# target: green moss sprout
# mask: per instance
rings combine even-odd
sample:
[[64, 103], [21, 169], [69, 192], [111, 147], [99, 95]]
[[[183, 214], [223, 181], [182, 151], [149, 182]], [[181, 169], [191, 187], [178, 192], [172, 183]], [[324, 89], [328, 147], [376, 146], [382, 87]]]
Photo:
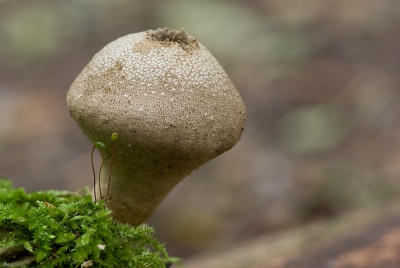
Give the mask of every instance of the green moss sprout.
[[62, 267], [167, 267], [178, 260], [169, 257], [164, 246], [154, 238], [154, 229], [144, 224], [135, 227], [125, 224], [119, 224], [110, 216], [110, 212], [104, 205], [105, 199], [98, 202], [93, 202], [88, 189], [83, 191], [85, 195], [63, 191], [52, 190], [39, 192], [27, 193], [22, 188], [14, 189], [11, 182], [5, 179], [0, 179], [0, 267], [41, 267], [45, 268]]
[[112, 169], [114, 161], [115, 151], [115, 142], [117, 139], [117, 132], [116, 134], [115, 132], [111, 134], [112, 146], [111, 162], [110, 167], [108, 183], [106, 196], [105, 203], [106, 204], [108, 199], [110, 186], [111, 181]]
[[[99, 186], [100, 200], [102, 199], [101, 186], [101, 179], [100, 181], [101, 175], [101, 171], [104, 163], [106, 159], [107, 159], [111, 156], [111, 162], [109, 176], [108, 180], [108, 184], [105, 202], [103, 203], [106, 205], [109, 194], [110, 184], [111, 182], [112, 168], [114, 160], [115, 150], [115, 142], [117, 139], [117, 133], [113, 132], [111, 135], [112, 147], [111, 151], [111, 155], [110, 155], [104, 158], [100, 167], [99, 174]], [[96, 187], [96, 177], [94, 165], [93, 161], [93, 157], [95, 148], [97, 148], [108, 149], [106, 145], [102, 142], [95, 142], [92, 149], [91, 154], [91, 164], [93, 175], [93, 180], [94, 188], [93, 186], [94, 196], [95, 202], [97, 202]]]

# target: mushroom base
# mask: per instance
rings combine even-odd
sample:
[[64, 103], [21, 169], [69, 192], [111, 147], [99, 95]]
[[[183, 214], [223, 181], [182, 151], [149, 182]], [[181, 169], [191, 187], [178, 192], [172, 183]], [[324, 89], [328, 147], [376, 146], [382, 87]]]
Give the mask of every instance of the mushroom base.
[[[119, 223], [128, 223], [134, 226], [140, 225], [148, 219], [162, 201], [174, 187], [196, 168], [191, 168], [179, 171], [169, 171], [169, 169], [161, 166], [157, 167], [154, 161], [149, 161], [156, 166], [149, 169], [143, 169], [143, 166], [137, 165], [126, 166], [126, 164], [121, 164], [117, 156], [115, 162], [113, 163], [109, 194], [107, 201], [107, 208], [112, 211], [112, 215]], [[102, 197], [105, 198], [107, 192], [110, 168], [111, 164], [108, 159], [103, 166], [100, 181]], [[96, 194], [97, 200], [100, 200], [99, 182], [96, 183]]]

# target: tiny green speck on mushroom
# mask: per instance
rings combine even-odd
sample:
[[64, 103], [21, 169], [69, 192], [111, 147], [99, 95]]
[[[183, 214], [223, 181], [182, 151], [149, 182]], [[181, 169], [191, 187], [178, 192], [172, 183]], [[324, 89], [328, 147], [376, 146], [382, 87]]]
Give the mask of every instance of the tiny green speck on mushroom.
[[[105, 161], [101, 179], [101, 191], [105, 193], [112, 162], [112, 176], [107, 204], [116, 220], [136, 226], [146, 220], [175, 185], [197, 168], [213, 158], [232, 148], [242, 136], [245, 122], [245, 108], [242, 100], [234, 85], [218, 62], [202, 44], [183, 30], [158, 29], [127, 35], [112, 42], [98, 52], [73, 82], [67, 96], [67, 103], [71, 114], [91, 142], [104, 141], [107, 147], [111, 148], [110, 134], [114, 132], [118, 133], [114, 161]], [[103, 159], [110, 155], [108, 151], [98, 148]]]

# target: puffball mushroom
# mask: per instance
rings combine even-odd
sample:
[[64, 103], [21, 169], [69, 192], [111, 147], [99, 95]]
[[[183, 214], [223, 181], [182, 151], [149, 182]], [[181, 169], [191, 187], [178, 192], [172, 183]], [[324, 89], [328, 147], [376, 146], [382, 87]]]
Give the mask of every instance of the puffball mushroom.
[[[100, 141], [111, 147], [110, 135], [114, 132], [118, 133], [118, 138], [115, 142], [115, 153], [110, 190], [107, 206], [116, 220], [136, 226], [145, 221], [174, 186], [198, 167], [233, 147], [242, 136], [245, 122], [245, 108], [242, 100], [234, 85], [218, 62], [202, 44], [182, 30], [159, 29], [127, 35], [112, 42], [99, 51], [73, 82], [67, 94], [67, 102], [71, 115], [92, 143]], [[100, 180], [102, 193], [107, 192], [108, 176], [111, 162], [107, 160], [104, 165]], [[103, 159], [110, 154], [110, 150], [98, 148]]]

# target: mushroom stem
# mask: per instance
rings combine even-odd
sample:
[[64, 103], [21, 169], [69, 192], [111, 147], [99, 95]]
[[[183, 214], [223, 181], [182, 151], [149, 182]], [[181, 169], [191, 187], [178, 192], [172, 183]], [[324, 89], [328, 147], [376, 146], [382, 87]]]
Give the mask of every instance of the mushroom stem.
[[[143, 155], [142, 161], [133, 161], [126, 165], [126, 157], [116, 153], [113, 166], [111, 161], [107, 161], [104, 165], [102, 174], [99, 183], [101, 182], [103, 192], [107, 191], [106, 186], [109, 179], [109, 173], [112, 168], [112, 183], [109, 187], [109, 195], [106, 200], [108, 208], [113, 212], [113, 216], [120, 222], [127, 222], [135, 226], [139, 225], [149, 218], [154, 211], [175, 185], [184, 179], [191, 172], [182, 169], [178, 172], [174, 173], [174, 166], [169, 168], [160, 161], [161, 158], [165, 158], [165, 156], [160, 156], [157, 163], [157, 158], [147, 158]], [[143, 163], [144, 161], [151, 163], [151, 168], [144, 168]]]

